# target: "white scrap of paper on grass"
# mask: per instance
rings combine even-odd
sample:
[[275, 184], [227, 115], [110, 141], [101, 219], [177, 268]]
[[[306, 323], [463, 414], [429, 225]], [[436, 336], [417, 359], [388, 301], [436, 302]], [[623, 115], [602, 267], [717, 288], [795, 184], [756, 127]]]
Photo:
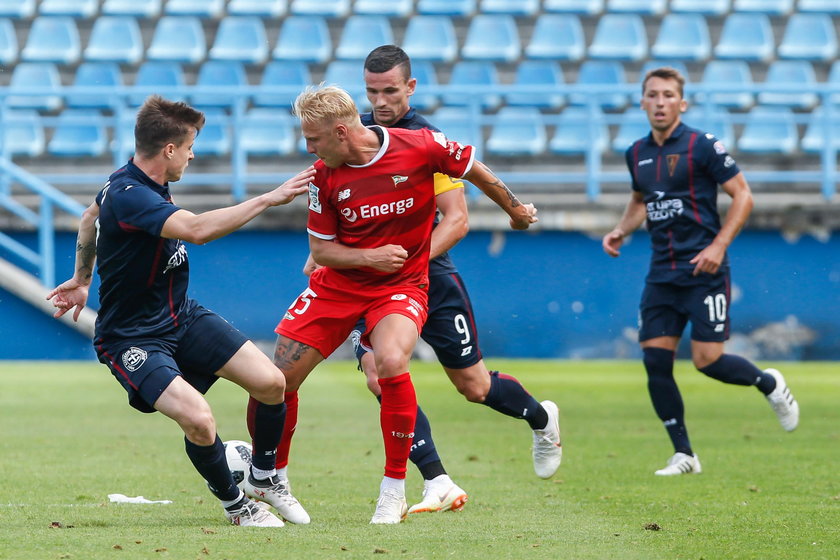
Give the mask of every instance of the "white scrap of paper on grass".
[[148, 500], [142, 496], [130, 497], [123, 494], [117, 494], [108, 494], [109, 502], [120, 503], [152, 504], [169, 504], [173, 502], [170, 500]]

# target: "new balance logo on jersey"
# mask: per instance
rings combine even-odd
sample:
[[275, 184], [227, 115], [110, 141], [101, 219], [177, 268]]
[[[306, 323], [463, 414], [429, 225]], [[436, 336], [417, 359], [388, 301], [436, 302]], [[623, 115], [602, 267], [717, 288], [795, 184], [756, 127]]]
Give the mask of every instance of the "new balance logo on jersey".
[[366, 219], [391, 214], [402, 214], [408, 209], [413, 207], [414, 203], [414, 197], [387, 203], [372, 205], [364, 205], [359, 208], [359, 212], [362, 218]]
[[351, 194], [351, 190], [348, 188], [343, 190], [339, 191], [337, 199], [339, 203], [340, 202], [349, 198]]
[[400, 183], [408, 181], [408, 177], [407, 176], [397, 175], [393, 175], [392, 178], [395, 187]]

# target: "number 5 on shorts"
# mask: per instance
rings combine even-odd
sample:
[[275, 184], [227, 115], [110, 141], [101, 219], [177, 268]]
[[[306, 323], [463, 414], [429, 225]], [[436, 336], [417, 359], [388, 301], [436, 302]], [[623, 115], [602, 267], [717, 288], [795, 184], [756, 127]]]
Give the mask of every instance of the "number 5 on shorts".
[[307, 287], [301, 294], [298, 298], [298, 300], [301, 304], [299, 308], [290, 307], [291, 311], [298, 315], [301, 315], [306, 312], [312, 301], [312, 298], [317, 297], [317, 295], [311, 288]]

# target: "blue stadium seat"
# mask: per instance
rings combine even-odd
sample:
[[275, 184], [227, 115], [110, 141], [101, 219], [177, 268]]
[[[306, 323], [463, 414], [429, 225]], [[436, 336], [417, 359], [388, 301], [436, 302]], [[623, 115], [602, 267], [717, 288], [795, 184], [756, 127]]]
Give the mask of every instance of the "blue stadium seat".
[[572, 13], [593, 16], [600, 15], [604, 9], [604, 0], [543, 0], [543, 9], [547, 12], [553, 12]]
[[248, 155], [263, 156], [288, 155], [294, 153], [296, 136], [294, 130], [294, 123], [288, 110], [263, 107], [255, 107], [248, 111], [242, 122], [240, 138], [241, 147]]
[[[24, 62], [16, 64], [12, 72], [9, 87], [9, 93], [33, 87], [58, 92], [62, 86], [59, 72], [54, 63], [31, 62], [33, 63]], [[54, 111], [60, 109], [64, 103], [60, 95], [34, 95], [25, 93], [17, 95], [11, 95], [6, 98], [7, 106], [13, 108], [36, 109], [42, 111]]]
[[294, 60], [318, 63], [326, 63], [332, 56], [332, 44], [328, 28], [324, 19], [320, 17], [289, 16], [284, 19], [279, 32], [279, 37], [272, 54], [274, 59], [287, 60]]
[[[483, 86], [488, 85], [495, 86], [500, 83], [496, 67], [492, 62], [480, 61], [458, 61], [453, 67], [449, 82], [449, 86], [468, 86], [468, 91], [457, 93], [447, 93], [442, 96], [443, 105], [462, 106], [470, 104], [471, 98], [475, 98]], [[486, 110], [493, 110], [501, 104], [501, 96], [497, 94], [484, 94], [480, 96], [482, 107]]]
[[[554, 60], [527, 60], [518, 64], [514, 84], [525, 86], [530, 85], [557, 88], [565, 83], [563, 72], [559, 65]], [[557, 109], [563, 106], [565, 99], [564, 95], [554, 91], [518, 93], [510, 93], [505, 96], [507, 104], [513, 106], [528, 106], [549, 109]]]
[[424, 60], [438, 62], [453, 62], [458, 54], [458, 46], [455, 33], [455, 29], [451, 19], [446, 16], [428, 16], [418, 15], [409, 19], [407, 24], [402, 47], [412, 60]]
[[110, 148], [112, 151], [116, 152], [119, 157], [119, 161], [125, 161], [130, 155], [134, 153], [135, 145], [134, 130], [136, 121], [137, 109], [131, 109], [121, 112], [119, 121], [114, 130]]
[[[621, 63], [614, 61], [597, 61], [587, 60], [581, 64], [578, 74], [577, 84], [581, 86], [595, 85], [600, 86], [623, 85], [627, 83], [624, 67]], [[596, 104], [602, 109], [622, 110], [628, 103], [628, 95], [621, 93], [614, 93], [604, 92], [594, 93], [575, 93], [569, 95], [569, 103], [575, 105], [587, 105], [593, 96], [598, 100]]]
[[346, 60], [364, 60], [373, 49], [379, 46], [394, 43], [393, 33], [388, 19], [383, 16], [373, 16], [356, 15], [348, 17], [345, 21], [339, 42], [335, 50], [336, 58]]
[[736, 12], [743, 12], [758, 13], [775, 16], [783, 16], [788, 15], [794, 10], [794, 0], [734, 0], [733, 9]]
[[54, 156], [65, 157], [99, 157], [107, 151], [108, 138], [104, 120], [99, 110], [87, 109], [65, 109], [59, 116], [54, 133], [47, 146], [48, 153]]
[[291, 13], [296, 15], [307, 16], [318, 16], [332, 18], [342, 18], [348, 15], [350, 11], [350, 0], [292, 0], [291, 7]]
[[[754, 84], [750, 68], [746, 62], [738, 60], [715, 60], [708, 63], [704, 70], [702, 81], [703, 85], [715, 85], [720, 86], [743, 85], [747, 86]], [[754, 105], [754, 94], [748, 91], [741, 92], [711, 93], [711, 101], [717, 105], [728, 108], [742, 110], [748, 109]], [[699, 104], [705, 101], [705, 94], [699, 93], [694, 97]]]
[[19, 52], [16, 34], [13, 24], [10, 19], [0, 19], [0, 64], [7, 66], [11, 66], [17, 61]]
[[418, 14], [435, 15], [443, 15], [463, 17], [468, 17], [474, 14], [476, 10], [476, 0], [418, 0], [416, 8]]
[[838, 52], [838, 44], [834, 24], [831, 17], [826, 14], [807, 14], [797, 13], [788, 18], [783, 38], [778, 48], [778, 54], [781, 58], [820, 61], [828, 62], [837, 58]]
[[658, 37], [651, 49], [651, 56], [663, 59], [674, 59], [698, 62], [707, 60], [711, 53], [711, 43], [708, 27], [704, 16], [697, 14], [669, 14], [663, 18]]
[[670, 11], [673, 13], [695, 13], [714, 16], [721, 16], [726, 14], [730, 11], [731, 0], [671, 0], [670, 5]]
[[[74, 86], [92, 88], [102, 88], [106, 90], [123, 85], [122, 75], [119, 67], [116, 63], [108, 62], [87, 62], [79, 65], [76, 71], [74, 82]], [[96, 94], [76, 93], [78, 94], [67, 94], [66, 103], [68, 107], [81, 108], [111, 109], [121, 101], [114, 96], [107, 96], [102, 93]]]
[[[560, 115], [558, 124], [548, 146], [550, 151], [555, 154], [567, 156], [576, 156], [587, 153], [593, 145], [598, 153], [602, 154], [607, 150], [610, 136], [607, 125], [602, 122], [594, 127], [594, 131], [589, 131], [592, 117], [587, 107], [567, 107]], [[595, 137], [590, 139], [592, 132]], [[596, 109], [599, 116], [601, 111]]]
[[34, 0], [0, 0], [0, 17], [6, 17], [18, 19], [29, 19], [35, 15], [36, 1]]
[[358, 61], [338, 60], [334, 60], [327, 65], [324, 76], [324, 82], [328, 85], [336, 85], [346, 90], [353, 98], [357, 105], [360, 112], [366, 111], [369, 106], [365, 92], [366, 88], [364, 81], [362, 65]]
[[471, 145], [479, 147], [483, 146], [483, 135], [481, 127], [473, 124], [469, 114], [460, 107], [441, 107], [436, 111], [430, 121], [442, 131], [447, 138], [458, 142], [465, 145]]
[[515, 21], [511, 16], [503, 15], [477, 15], [471, 19], [461, 54], [464, 59], [512, 62], [520, 58], [521, 52], [521, 44]]
[[206, 55], [206, 42], [203, 28], [199, 19], [191, 16], [164, 16], [159, 19], [155, 28], [151, 43], [146, 54], [149, 60], [169, 61], [194, 64], [202, 62]]
[[427, 86], [438, 86], [438, 81], [435, 68], [432, 62], [420, 60], [416, 61], [412, 60], [412, 74], [416, 81], [416, 87], [415, 92], [411, 97], [411, 105], [421, 111], [426, 112], [435, 109], [439, 104], [440, 100], [436, 94], [426, 93]]
[[79, 60], [81, 52], [81, 45], [77, 26], [73, 18], [64, 16], [39, 16], [33, 22], [24, 48], [21, 52], [21, 60], [29, 62], [51, 62], [63, 64], [74, 64]]
[[734, 128], [729, 113], [725, 109], [719, 108], [715, 108], [709, 113], [702, 107], [692, 107], [682, 116], [681, 121], [690, 126], [714, 135], [719, 140], [728, 148], [735, 146], [735, 137]]
[[[835, 88], [840, 88], [840, 61], [835, 61], [832, 65], [830, 69], [829, 74], [827, 78], [827, 83]], [[830, 102], [836, 104], [840, 104], [840, 93], [836, 93], [829, 96]]]
[[228, 15], [246, 16], [259, 16], [265, 18], [278, 18], [286, 14], [288, 7], [287, 0], [230, 0], [227, 6], [227, 11]]
[[734, 13], [727, 16], [724, 22], [720, 37], [715, 49], [715, 54], [718, 58], [725, 59], [766, 62], [773, 58], [775, 50], [775, 42], [768, 16], [764, 14], [756, 14]]
[[298, 94], [308, 85], [312, 83], [310, 72], [306, 63], [298, 61], [282, 61], [276, 60], [268, 63], [264, 68], [260, 85], [264, 87], [281, 86], [288, 86], [294, 88], [288, 93], [278, 93], [262, 92], [254, 95], [253, 101], [256, 106], [290, 108]]
[[798, 133], [793, 114], [788, 108], [756, 106], [748, 114], [746, 123], [740, 137], [737, 142], [739, 152], [766, 155], [792, 155], [797, 151], [798, 141]]
[[37, 157], [44, 153], [46, 143], [44, 129], [41, 118], [35, 110], [17, 110], [15, 111], [6, 111], [2, 118], [3, 141], [3, 151], [10, 156], [18, 156]]
[[589, 47], [588, 56], [592, 59], [603, 59], [629, 61], [639, 61], [644, 59], [648, 54], [647, 34], [641, 17], [634, 14], [608, 14], [603, 16], [598, 20], [593, 41]]
[[413, 0], [356, 0], [354, 7], [354, 13], [361, 15], [378, 15], [390, 17], [407, 17], [412, 13], [413, 7]]
[[525, 16], [530, 17], [535, 15], [539, 12], [540, 6], [539, 0], [481, 0], [480, 5], [480, 12], [488, 14], [504, 14], [516, 16]]
[[95, 20], [87, 46], [84, 51], [84, 57], [86, 61], [107, 62], [115, 62], [129, 64], [138, 64], [144, 56], [144, 46], [139, 25], [134, 17], [126, 16], [108, 16], [102, 15]]
[[[227, 61], [211, 60], [206, 62], [200, 67], [196, 81], [196, 86], [204, 86], [212, 90], [219, 89], [248, 87], [248, 81], [246, 73], [242, 63], [235, 61]], [[191, 96], [191, 104], [200, 107], [228, 107], [236, 103], [237, 97], [234, 93], [196, 93]]]
[[67, 16], [75, 18], [90, 18], [95, 16], [99, 8], [99, 0], [42, 0], [39, 9], [39, 13], [44, 16]]
[[102, 15], [126, 16], [130, 16], [147, 19], [157, 18], [161, 13], [162, 7], [162, 0], [105, 0], [102, 6]]
[[781, 92], [763, 91], [758, 94], [758, 103], [762, 105], [778, 105], [801, 110], [810, 110], [817, 105], [819, 99], [815, 91], [817, 84], [814, 69], [810, 62], [801, 60], [778, 60], [769, 65], [767, 75], [764, 82], [765, 86], [781, 85], [796, 86], [795, 90], [787, 92]]
[[232, 137], [230, 129], [229, 117], [221, 108], [199, 108], [205, 113], [205, 124], [195, 140], [193, 151], [196, 156], [212, 156], [219, 157], [229, 155], [232, 144]]
[[586, 47], [583, 29], [579, 17], [574, 14], [542, 14], [536, 19], [534, 29], [530, 41], [525, 49], [526, 56], [533, 59], [545, 59], [578, 61], [584, 58]]
[[225, 0], [167, 0], [165, 7], [165, 14], [172, 16], [193, 16], [203, 18], [219, 18], [224, 14]]
[[622, 114], [617, 133], [611, 144], [612, 151], [618, 154], [623, 154], [631, 144], [640, 138], [649, 134], [651, 129], [646, 113], [636, 108], [632, 107]]
[[820, 154], [826, 145], [826, 126], [828, 133], [828, 140], [834, 150], [840, 151], [840, 107], [834, 106], [832, 109], [832, 122], [826, 123], [826, 115], [823, 107], [819, 107], [811, 113], [805, 133], [801, 141], [801, 148], [804, 152], [812, 154]]
[[135, 80], [134, 86], [144, 90], [139, 93], [129, 95], [130, 104], [137, 106], [142, 104], [147, 97], [153, 93], [159, 93], [168, 99], [175, 101], [184, 101], [184, 96], [172, 90], [180, 90], [185, 84], [183, 71], [179, 63], [164, 61], [150, 61], [143, 63], [139, 68]]
[[666, 0], [607, 0], [607, 12], [612, 13], [632, 13], [648, 15], [659, 15], [663, 14], [666, 8], [667, 4]]
[[823, 13], [833, 15], [840, 15], [840, 4], [835, 0], [799, 0], [797, 7], [797, 11], [801, 13]]
[[228, 16], [221, 20], [213, 45], [209, 52], [209, 59], [235, 61], [252, 64], [262, 64], [267, 60], [269, 53], [268, 41], [266, 35], [265, 27], [261, 18], [256, 16]]
[[543, 154], [546, 150], [547, 139], [545, 127], [539, 110], [533, 107], [504, 107], [498, 112], [487, 141], [486, 148], [488, 153], [498, 156], [537, 156]]

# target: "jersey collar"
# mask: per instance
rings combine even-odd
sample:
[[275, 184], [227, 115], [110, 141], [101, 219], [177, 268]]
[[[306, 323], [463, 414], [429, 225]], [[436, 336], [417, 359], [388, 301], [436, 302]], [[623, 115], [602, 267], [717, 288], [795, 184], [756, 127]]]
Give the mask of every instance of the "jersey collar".
[[131, 157], [126, 165], [126, 169], [132, 176], [136, 178], [144, 185], [149, 187], [158, 192], [167, 196], [169, 195], [169, 187], [168, 183], [162, 185], [153, 180], [140, 168], [134, 164], [133, 157]]
[[[682, 135], [686, 128], [686, 126], [681, 119], [680, 123], [674, 130], [669, 137], [665, 140], [665, 144], [677, 141]], [[657, 145], [653, 138], [652, 131], [647, 136], [647, 142], [651, 145]]]
[[356, 165], [347, 163], [346, 166], [353, 168], [363, 168], [368, 167], [376, 163], [387, 152], [390, 141], [390, 136], [387, 128], [379, 125], [371, 125], [366, 128], [378, 128], [382, 134], [382, 143], [376, 155], [368, 162], [364, 164]]

